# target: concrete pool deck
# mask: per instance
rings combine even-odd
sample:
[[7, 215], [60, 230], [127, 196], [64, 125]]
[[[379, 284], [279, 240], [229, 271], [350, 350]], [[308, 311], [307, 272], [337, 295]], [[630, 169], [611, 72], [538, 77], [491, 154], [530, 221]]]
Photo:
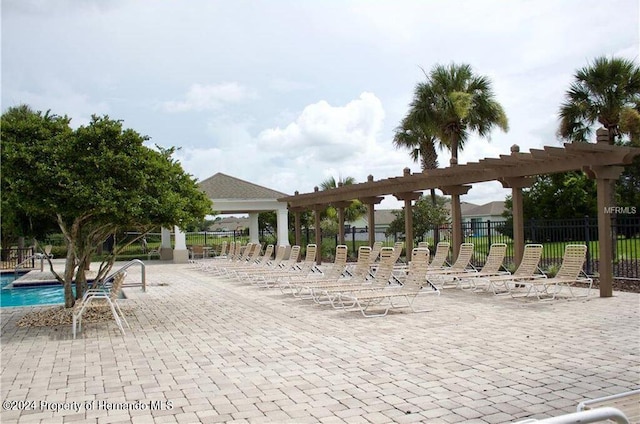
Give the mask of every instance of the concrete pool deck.
[[[579, 401], [640, 388], [640, 294], [615, 292], [613, 298], [599, 298], [596, 291], [588, 300], [540, 302], [448, 289], [439, 296], [425, 297], [420, 306], [429, 306], [430, 312], [395, 311], [383, 318], [366, 319], [356, 312], [339, 311], [281, 294], [278, 289], [265, 289], [216, 277], [189, 266], [155, 262], [146, 267], [147, 291], [129, 287], [121, 305], [132, 312], [127, 318], [132, 327], [123, 338], [113, 322], [86, 323], [77, 340], [72, 339], [70, 326], [21, 328], [16, 325], [21, 317], [39, 307], [1, 308], [1, 423], [153, 423], [231, 422], [236, 423], [375, 423], [499, 423], [554, 416], [575, 411]], [[131, 268], [126, 280], [139, 281], [140, 273]]]

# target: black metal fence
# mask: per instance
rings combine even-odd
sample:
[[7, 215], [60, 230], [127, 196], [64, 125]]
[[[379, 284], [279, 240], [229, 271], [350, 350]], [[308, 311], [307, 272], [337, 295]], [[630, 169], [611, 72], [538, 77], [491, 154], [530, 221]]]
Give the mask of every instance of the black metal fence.
[[[524, 224], [525, 243], [538, 243], [544, 246], [541, 267], [548, 270], [560, 266], [566, 244], [586, 243], [588, 251], [584, 269], [587, 274], [592, 275], [599, 271], [598, 231], [597, 218], [585, 217], [583, 218], [559, 220], [529, 220]], [[619, 279], [640, 280], [640, 217], [612, 217], [612, 233], [614, 265], [614, 278]], [[482, 266], [492, 243], [507, 243], [506, 264], [513, 266], [513, 242], [511, 225], [504, 222], [482, 221], [484, 222], [464, 222], [462, 228], [464, 236], [463, 242], [473, 242], [475, 254], [473, 260], [474, 266]], [[451, 241], [451, 226], [445, 226], [430, 231], [422, 237], [433, 247], [437, 241]]]
[[34, 255], [34, 248], [32, 247], [21, 248], [17, 247], [9, 247], [1, 250], [0, 254], [1, 260], [1, 269], [8, 270], [14, 270], [19, 267], [22, 268], [34, 268], [36, 265], [36, 261]]
[[[592, 275], [599, 271], [598, 231], [596, 218], [584, 217], [585, 218], [558, 220], [531, 220], [524, 223], [525, 243], [539, 243], [544, 245], [541, 267], [548, 270], [557, 267], [561, 264], [565, 246], [572, 243], [585, 243], [588, 248], [587, 260], [585, 264], [585, 272]], [[640, 217], [629, 216], [612, 217], [613, 238], [614, 278], [619, 279], [640, 280]], [[511, 225], [498, 221], [474, 221], [463, 223], [464, 242], [474, 242], [474, 253], [473, 264], [479, 268], [483, 265], [490, 246], [494, 243], [507, 243], [507, 252], [505, 264], [513, 268], [513, 245]], [[124, 233], [114, 240], [108, 241], [102, 246], [104, 252], [127, 245], [120, 253], [121, 256], [147, 258], [147, 251], [160, 247], [161, 233], [148, 233], [142, 241], [137, 233]], [[231, 242], [240, 241], [245, 244], [249, 239], [248, 230], [223, 232], [195, 232], [186, 234], [186, 244], [207, 246], [216, 252], [224, 241]], [[355, 257], [359, 246], [368, 244], [369, 236], [369, 228], [350, 227], [346, 229], [345, 240], [351, 256]], [[26, 258], [34, 254], [31, 247], [23, 249], [13, 247], [2, 253], [2, 269], [13, 269]], [[433, 248], [438, 241], [451, 241], [452, 232], [450, 225], [432, 229], [414, 241], [427, 241]], [[330, 261], [338, 241], [336, 234], [322, 236], [322, 256]], [[376, 230], [375, 239], [390, 247], [394, 242], [403, 240], [403, 234], [386, 235], [382, 230]], [[62, 236], [52, 236], [42, 244], [53, 244], [55, 257], [62, 257], [65, 253]], [[302, 228], [302, 247], [315, 242], [315, 233], [313, 229]], [[263, 243], [276, 243], [275, 235], [268, 232], [262, 232], [260, 238]], [[290, 233], [290, 243], [294, 242], [294, 236]]]

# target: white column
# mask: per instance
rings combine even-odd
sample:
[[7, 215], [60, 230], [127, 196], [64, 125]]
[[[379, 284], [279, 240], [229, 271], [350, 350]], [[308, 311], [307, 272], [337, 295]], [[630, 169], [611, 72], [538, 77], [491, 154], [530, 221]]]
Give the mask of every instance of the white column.
[[175, 244], [173, 254], [173, 263], [187, 263], [189, 258], [189, 254], [186, 245], [186, 240], [185, 233], [181, 231], [179, 227], [175, 225], [174, 229], [175, 237]]
[[259, 243], [259, 230], [258, 213], [256, 212], [252, 212], [254, 213], [249, 213], [249, 230], [250, 242], [253, 243]]
[[171, 248], [171, 234], [170, 229], [162, 227], [161, 230], [161, 247], [164, 248]]
[[289, 239], [288, 235], [289, 231], [288, 226], [288, 209], [284, 209], [279, 209], [275, 212], [277, 212], [277, 241], [278, 245], [289, 246]]
[[161, 241], [160, 252], [159, 250], [161, 260], [173, 260], [173, 251], [171, 241], [171, 230], [162, 226], [161, 231]]

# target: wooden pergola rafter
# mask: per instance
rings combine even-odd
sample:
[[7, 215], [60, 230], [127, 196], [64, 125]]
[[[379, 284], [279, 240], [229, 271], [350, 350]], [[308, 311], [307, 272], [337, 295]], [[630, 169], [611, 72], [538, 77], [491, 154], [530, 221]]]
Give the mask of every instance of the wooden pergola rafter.
[[[358, 199], [369, 206], [370, 220], [374, 205], [386, 195], [393, 195], [400, 200], [404, 200], [407, 227], [405, 231], [407, 248], [413, 246], [410, 211], [412, 202], [420, 192], [436, 188], [452, 196], [452, 212], [454, 256], [456, 258], [462, 237], [459, 195], [466, 194], [474, 183], [498, 181], [506, 188], [512, 188], [514, 217], [514, 251], [516, 262], [520, 260], [524, 246], [524, 236], [522, 216], [522, 188], [528, 187], [538, 175], [580, 170], [597, 180], [598, 194], [598, 216], [600, 252], [600, 293], [602, 297], [612, 296], [611, 220], [606, 214], [611, 197], [611, 180], [617, 180], [625, 165], [630, 164], [635, 156], [640, 156], [640, 148], [610, 145], [607, 131], [601, 128], [597, 132], [597, 143], [568, 143], [561, 147], [546, 146], [542, 149], [531, 149], [529, 153], [520, 152], [518, 146], [514, 145], [509, 155], [502, 155], [498, 158], [487, 158], [474, 162], [415, 173], [406, 168], [401, 176], [374, 181], [370, 175], [367, 182], [340, 186], [333, 189], [293, 195], [277, 199], [287, 203], [292, 211], [317, 210], [328, 205], [344, 208], [348, 202]], [[372, 220], [369, 224], [373, 229], [374, 224]], [[343, 227], [344, 221], [338, 224]]]

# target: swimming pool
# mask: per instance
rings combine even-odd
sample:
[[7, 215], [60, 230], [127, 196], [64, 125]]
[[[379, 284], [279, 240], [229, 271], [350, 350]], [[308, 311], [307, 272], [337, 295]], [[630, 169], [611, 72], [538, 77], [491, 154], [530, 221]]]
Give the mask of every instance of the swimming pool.
[[39, 305], [59, 304], [64, 303], [64, 293], [62, 285], [49, 285], [34, 287], [4, 288], [14, 281], [16, 277], [14, 273], [8, 273], [6, 274], [0, 274], [1, 289], [0, 292], [0, 307], [28, 306]]

